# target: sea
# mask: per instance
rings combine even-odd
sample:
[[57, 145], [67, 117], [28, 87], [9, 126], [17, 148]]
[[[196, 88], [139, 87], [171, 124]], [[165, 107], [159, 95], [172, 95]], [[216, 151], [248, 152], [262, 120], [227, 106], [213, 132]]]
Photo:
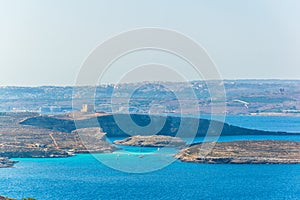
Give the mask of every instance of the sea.
[[[253, 165], [243, 164], [207, 164], [185, 163], [175, 160], [160, 169], [150, 172], [138, 173], [119, 171], [117, 167], [112, 168], [102, 161], [118, 159], [120, 164], [130, 165], [134, 156], [146, 155], [139, 160], [152, 160], [151, 153], [160, 149], [148, 148], [126, 147], [128, 148], [111, 154], [83, 154], [68, 158], [62, 158], [12, 159], [20, 162], [13, 168], [0, 169], [0, 195], [18, 199], [30, 197], [39, 200], [92, 200], [123, 199], [127, 200], [144, 199], [151, 199], [155, 200], [164, 199], [243, 199], [247, 200], [260, 199], [300, 199], [300, 165], [294, 164], [257, 164]], [[225, 121], [230, 124], [248, 128], [253, 128], [262, 130], [283, 131], [294, 133], [300, 133], [300, 118], [296, 117], [235, 116], [227, 116]], [[261, 140], [266, 139], [300, 141], [300, 135], [269, 136], [232, 136], [220, 137], [218, 141], [251, 140]], [[167, 159], [173, 159], [170, 154], [166, 154], [161, 157]], [[204, 138], [196, 138], [195, 141], [202, 141]], [[123, 152], [132, 152], [129, 155]]]

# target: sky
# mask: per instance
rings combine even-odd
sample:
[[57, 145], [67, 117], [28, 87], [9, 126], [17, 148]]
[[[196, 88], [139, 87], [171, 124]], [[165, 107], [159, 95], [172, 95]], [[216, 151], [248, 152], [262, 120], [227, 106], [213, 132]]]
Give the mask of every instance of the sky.
[[[300, 0], [243, 0], [214, 0], [210, 1], [198, 0], [191, 1], [171, 0], [126, 0], [87, 1], [81, 0], [0, 0], [0, 85], [36, 86], [41, 85], [74, 85], [82, 64], [96, 47], [109, 38], [122, 32], [138, 28], [149, 27], [165, 28], [177, 31], [191, 38], [203, 47], [216, 65], [222, 79], [300, 79]], [[143, 61], [143, 55], [138, 55], [138, 60]], [[114, 66], [117, 73], [120, 66]]]

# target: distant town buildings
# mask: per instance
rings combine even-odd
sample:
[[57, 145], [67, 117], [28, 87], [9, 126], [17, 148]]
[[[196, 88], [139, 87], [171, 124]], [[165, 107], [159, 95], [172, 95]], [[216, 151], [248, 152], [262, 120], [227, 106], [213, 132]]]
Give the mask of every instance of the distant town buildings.
[[72, 111], [72, 107], [70, 106], [63, 107], [59, 106], [43, 106], [39, 108], [38, 112], [42, 114], [54, 114], [65, 113], [71, 111]]
[[50, 114], [61, 113], [62, 111], [61, 107], [51, 106], [43, 106], [45, 107], [40, 107], [39, 112], [42, 114]]
[[[79, 93], [73, 94], [74, 87], [60, 87], [54, 86], [32, 87], [0, 87], [0, 112], [35, 112], [44, 115], [49, 115], [62, 114], [72, 112], [92, 113], [96, 112], [115, 113], [113, 112], [132, 113], [190, 113], [197, 112], [192, 105], [197, 102], [190, 98], [190, 86], [187, 87], [187, 83], [175, 83], [167, 82], [162, 84], [156, 83], [151, 84], [146, 82], [142, 83], [118, 84], [118, 91], [113, 97], [114, 85], [103, 85], [97, 86], [94, 102], [88, 102], [85, 98], [86, 92], [90, 90], [90, 87], [78, 87]], [[284, 114], [295, 115], [299, 116], [300, 104], [300, 80], [225, 80], [224, 85], [226, 92], [226, 107], [228, 114], [234, 115], [249, 114], [257, 114], [274, 113], [278, 115]], [[209, 114], [212, 112], [212, 105], [217, 107], [223, 103], [212, 97], [205, 81], [196, 80], [191, 82], [194, 96], [198, 98], [199, 109], [202, 113]], [[80, 103], [73, 107], [73, 101], [74, 97]], [[180, 102], [176, 96], [183, 98]], [[112, 106], [112, 96], [115, 100]], [[126, 101], [130, 96], [130, 102]]]
[[82, 107], [81, 112], [86, 112], [84, 113], [90, 112], [94, 112], [95, 110], [95, 108], [93, 104], [83, 104]]

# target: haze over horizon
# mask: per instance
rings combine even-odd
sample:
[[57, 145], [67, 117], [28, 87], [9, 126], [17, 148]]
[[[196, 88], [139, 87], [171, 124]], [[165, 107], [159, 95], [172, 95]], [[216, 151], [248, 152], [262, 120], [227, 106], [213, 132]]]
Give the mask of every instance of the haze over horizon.
[[[9, 1], [1, 0], [0, 5], [0, 86], [39, 86], [43, 85], [70, 86], [74, 85], [78, 73], [82, 64], [92, 50], [107, 39], [122, 32], [143, 27], [155, 27], [175, 30], [188, 36], [204, 47], [216, 65], [223, 79], [279, 79], [300, 80], [300, 20], [300, 2], [295, 0], [282, 1], [276, 0], [256, 0], [249, 2], [242, 2], [237, 0], [221, 1], [194, 1], [190, 4], [179, 1], [155, 1], [136, 0], [125, 2], [116, 0], [108, 1], [69, 1], [65, 0], [59, 1], [52, 1], [48, 0], [42, 1], [31, 0], [23, 1], [15, 0]], [[177, 62], [167, 57], [163, 59], [175, 66]], [[141, 61], [149, 59], [146, 54], [138, 57]], [[190, 80], [199, 79], [191, 73]], [[116, 65], [115, 74], [120, 65]]]

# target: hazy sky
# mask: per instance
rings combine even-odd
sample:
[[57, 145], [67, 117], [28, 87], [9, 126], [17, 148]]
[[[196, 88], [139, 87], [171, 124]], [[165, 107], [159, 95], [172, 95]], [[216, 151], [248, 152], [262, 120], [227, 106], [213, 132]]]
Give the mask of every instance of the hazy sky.
[[96, 46], [108, 38], [121, 32], [141, 27], [157, 27], [173, 29], [185, 34], [200, 43], [207, 51], [216, 64], [223, 78], [228, 79], [253, 78], [300, 79], [300, 1], [296, 0], [248, 0], [208, 0], [204, 1], [160, 0], [111, 0], [101, 1], [83, 0], [79, 1], [73, 0], [18, 0], [0, 0], [0, 85], [73, 85], [82, 63]]

